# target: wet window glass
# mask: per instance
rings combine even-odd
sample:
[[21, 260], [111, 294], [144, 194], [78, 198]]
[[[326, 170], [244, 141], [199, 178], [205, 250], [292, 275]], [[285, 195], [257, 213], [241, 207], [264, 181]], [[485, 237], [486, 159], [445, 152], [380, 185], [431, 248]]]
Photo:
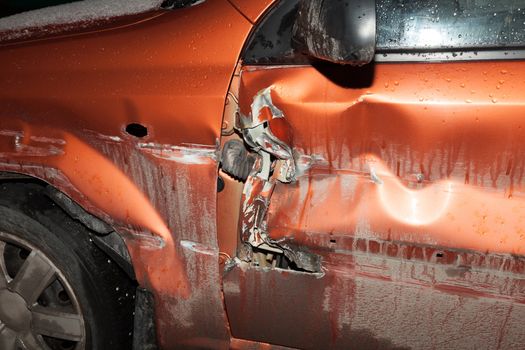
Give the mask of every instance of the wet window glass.
[[422, 50], [471, 49], [475, 50], [497, 48], [525, 48], [525, 0], [377, 0], [377, 20], [378, 24], [377, 45], [377, 50], [381, 52], [396, 52], [410, 50]]

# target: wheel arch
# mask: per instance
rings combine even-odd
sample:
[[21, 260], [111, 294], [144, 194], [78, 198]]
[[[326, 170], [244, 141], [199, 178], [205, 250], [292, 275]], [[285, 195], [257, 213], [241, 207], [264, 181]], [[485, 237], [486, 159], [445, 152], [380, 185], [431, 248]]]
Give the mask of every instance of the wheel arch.
[[[0, 185], [7, 182], [19, 184], [20, 196], [33, 196], [35, 195], [45, 197], [57, 205], [57, 210], [63, 210], [71, 220], [77, 221], [83, 225], [86, 231], [96, 246], [104, 252], [113, 262], [117, 263], [131, 280], [136, 280], [134, 269], [130, 254], [127, 246], [123, 238], [112, 226], [95, 215], [89, 212], [78, 203], [56, 187], [34, 176], [23, 173], [0, 171]], [[31, 183], [42, 188], [42, 192], [33, 193], [29, 187], [23, 185]]]
[[[149, 164], [157, 160], [150, 152], [139, 147], [140, 140], [132, 137], [109, 136], [93, 131], [86, 131], [82, 137], [62, 128], [53, 128], [37, 123], [30, 123], [15, 120], [9, 129], [0, 130], [0, 171], [31, 177], [42, 181], [52, 186], [70, 199], [86, 212], [108, 224], [123, 238], [130, 254], [137, 280], [142, 287], [154, 291], [187, 297], [189, 293], [188, 279], [179, 254], [176, 250], [174, 238], [164, 218], [166, 214], [158, 211], [159, 207], [154, 205], [152, 195], [156, 195], [157, 189], [148, 195], [147, 189], [155, 185], [151, 181], [160, 174], [152, 173], [159, 170], [155, 164]], [[175, 277], [168, 282], [161, 276], [170, 269]], [[210, 165], [213, 160], [203, 157]]]

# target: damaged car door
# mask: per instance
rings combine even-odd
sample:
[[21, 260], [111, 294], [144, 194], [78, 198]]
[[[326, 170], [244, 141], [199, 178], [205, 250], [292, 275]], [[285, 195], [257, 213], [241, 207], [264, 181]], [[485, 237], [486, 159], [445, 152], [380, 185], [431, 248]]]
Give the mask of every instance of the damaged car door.
[[525, 336], [521, 321], [525, 315], [525, 184], [524, 90], [525, 86], [525, 2], [516, 0], [492, 1], [447, 0], [309, 1], [290, 0], [278, 2], [257, 27], [245, 48], [239, 84], [239, 112], [236, 125], [240, 140], [228, 142], [223, 151], [222, 170], [245, 182], [241, 201], [240, 240], [237, 259], [228, 265], [224, 277], [225, 300], [233, 336], [296, 348], [392, 348], [524, 348]]

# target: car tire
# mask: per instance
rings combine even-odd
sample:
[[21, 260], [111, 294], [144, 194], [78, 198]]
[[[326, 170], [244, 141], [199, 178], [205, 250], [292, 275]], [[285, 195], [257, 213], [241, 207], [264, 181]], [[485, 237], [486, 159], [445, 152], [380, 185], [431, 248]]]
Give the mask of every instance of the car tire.
[[0, 349], [43, 349], [47, 350], [84, 349], [131, 349], [135, 285], [116, 264], [111, 261], [91, 240], [89, 230], [69, 216], [45, 196], [42, 185], [24, 184], [21, 192], [19, 184], [0, 184]]

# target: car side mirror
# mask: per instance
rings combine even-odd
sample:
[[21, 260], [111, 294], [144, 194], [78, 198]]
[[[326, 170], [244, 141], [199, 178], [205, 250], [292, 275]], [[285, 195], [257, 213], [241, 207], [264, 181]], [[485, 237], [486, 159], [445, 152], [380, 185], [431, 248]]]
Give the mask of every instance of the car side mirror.
[[293, 31], [293, 40], [294, 48], [316, 58], [336, 63], [360, 66], [371, 62], [374, 58], [376, 41], [376, 15], [375, 0], [301, 0], [298, 13]]

